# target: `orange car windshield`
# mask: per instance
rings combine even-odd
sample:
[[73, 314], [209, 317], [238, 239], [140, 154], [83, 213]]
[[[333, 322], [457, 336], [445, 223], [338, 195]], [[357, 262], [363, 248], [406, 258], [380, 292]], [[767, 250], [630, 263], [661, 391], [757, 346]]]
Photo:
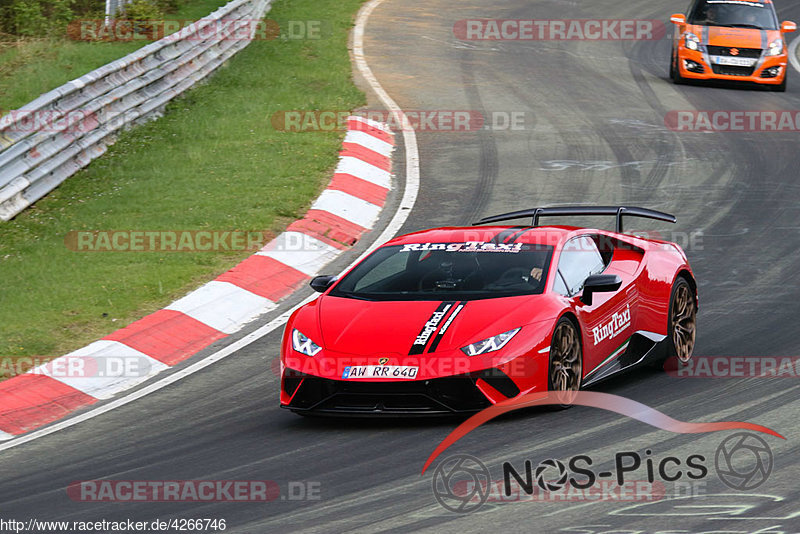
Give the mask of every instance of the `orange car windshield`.
[[741, 0], [701, 0], [696, 4], [689, 17], [688, 23], [699, 25], [729, 27], [748, 28], [766, 30], [778, 30], [778, 21], [771, 4]]

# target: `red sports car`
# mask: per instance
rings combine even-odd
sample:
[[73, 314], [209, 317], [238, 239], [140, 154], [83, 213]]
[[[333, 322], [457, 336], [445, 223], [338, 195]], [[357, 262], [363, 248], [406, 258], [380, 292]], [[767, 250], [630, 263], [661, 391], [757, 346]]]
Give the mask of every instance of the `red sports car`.
[[[644, 362], [660, 362], [670, 355], [685, 363], [692, 355], [696, 331], [697, 285], [685, 254], [675, 243], [623, 234], [623, 217], [632, 216], [675, 222], [673, 215], [637, 207], [553, 207], [527, 210], [485, 218], [478, 225], [531, 217], [532, 224], [438, 228], [396, 237], [374, 251], [340, 278], [318, 275], [310, 284], [323, 295], [297, 310], [287, 322], [281, 349], [281, 406], [302, 414], [357, 415], [436, 415], [472, 412], [517, 395], [550, 390], [575, 391]], [[541, 216], [616, 215], [616, 232], [568, 226], [538, 226]]]

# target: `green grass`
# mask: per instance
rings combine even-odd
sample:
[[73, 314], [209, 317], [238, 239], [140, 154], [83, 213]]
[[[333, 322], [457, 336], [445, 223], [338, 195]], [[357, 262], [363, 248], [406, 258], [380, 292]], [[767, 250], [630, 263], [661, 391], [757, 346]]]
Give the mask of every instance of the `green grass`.
[[365, 104], [364, 96], [352, 83], [347, 41], [354, 15], [363, 0], [277, 0], [267, 17], [278, 20], [325, 20], [328, 31], [324, 39], [256, 41], [236, 56], [207, 82], [171, 104], [165, 117], [124, 134], [107, 154], [11, 221], [0, 226], [0, 356], [53, 356], [78, 348], [161, 307], [234, 265], [251, 252], [158, 253], [154, 252], [72, 252], [63, 242], [68, 232], [78, 230], [193, 230], [197, 229], [281, 231], [289, 221], [301, 216], [331, 177], [343, 132], [293, 133], [275, 131], [269, 119], [276, 111], [307, 109], [351, 110]]
[[[40, 95], [81, 76], [114, 60], [124, 56], [149, 43], [149, 41], [121, 42], [90, 42], [61, 39], [22, 39], [18, 40], [2, 42], [0, 50], [0, 112], [20, 108]], [[196, 20], [209, 14], [221, 6], [226, 4], [228, 0], [190, 0], [182, 5], [176, 13], [167, 15], [168, 20]]]

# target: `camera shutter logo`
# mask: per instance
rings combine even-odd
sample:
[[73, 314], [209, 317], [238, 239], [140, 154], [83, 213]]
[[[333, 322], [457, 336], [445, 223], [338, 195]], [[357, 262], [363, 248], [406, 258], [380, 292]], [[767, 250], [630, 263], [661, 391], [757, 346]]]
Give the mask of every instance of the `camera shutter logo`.
[[[535, 471], [535, 478], [539, 487], [546, 491], [556, 491], [564, 487], [568, 479], [569, 474], [565, 466], [561, 461], [553, 459], [549, 459], [541, 462]], [[554, 469], [558, 470], [558, 476], [554, 479], [545, 479], [545, 474], [548, 469]]]
[[[435, 498], [440, 505], [451, 512], [462, 513], [467, 513], [475, 511], [485, 503], [489, 495], [490, 473], [487, 467], [479, 460], [471, 455], [460, 454], [451, 456], [439, 463], [433, 475], [432, 487]], [[455, 492], [456, 485], [465, 481], [467, 490], [463, 494]]]
[[715, 467], [719, 478], [727, 486], [735, 490], [742, 491], [752, 490], [762, 485], [769, 477], [772, 471], [774, 463], [773, 453], [765, 440], [755, 434], [744, 432], [740, 432], [726, 438], [718, 447], [715, 456]]

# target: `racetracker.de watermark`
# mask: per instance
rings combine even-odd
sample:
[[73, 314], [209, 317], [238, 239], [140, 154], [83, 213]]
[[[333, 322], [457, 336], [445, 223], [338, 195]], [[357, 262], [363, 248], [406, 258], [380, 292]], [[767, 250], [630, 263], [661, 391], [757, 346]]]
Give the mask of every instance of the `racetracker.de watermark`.
[[[663, 482], [650, 482], [646, 480], [626, 481], [621, 485], [611, 480], [603, 480], [587, 488], [574, 487], [568, 483], [562, 487], [549, 491], [534, 485], [530, 494], [517, 484], [511, 485], [507, 494], [505, 488], [506, 480], [494, 480], [480, 489], [488, 494], [485, 502], [493, 503], [527, 502], [575, 502], [598, 501], [627, 502], [660, 500], [666, 496], [668, 491]], [[453, 486], [453, 494], [458, 497], [476, 499], [478, 492], [474, 480], [458, 480]]]
[[627, 41], [660, 40], [666, 35], [666, 27], [663, 21], [657, 20], [631, 19], [462, 19], [454, 23], [453, 30], [454, 35], [458, 40], [475, 41]]
[[280, 22], [268, 19], [232, 19], [206, 20], [192, 28], [193, 20], [156, 20], [134, 21], [130, 20], [78, 19], [70, 22], [67, 28], [67, 35], [71, 40], [108, 42], [153, 41], [157, 40], [209, 42], [260, 40], [264, 41], [281, 40], [322, 40], [331, 34], [330, 26], [325, 20], [293, 20]]
[[44, 357], [0, 357], [0, 377], [11, 377], [24, 374], [45, 375], [55, 378], [72, 379], [116, 378], [129, 378], [146, 377], [153, 373], [153, 361], [143, 356], [117, 355], [105, 355], [101, 357], [88, 356], [72, 356], [68, 355], [52, 359]]
[[782, 357], [753, 357], [717, 356], [715, 357], [695, 357], [689, 360], [685, 365], [680, 365], [674, 357], [666, 361], [664, 367], [669, 376], [680, 378], [800, 378], [800, 357], [796, 356]]
[[671, 130], [679, 132], [800, 132], [800, 111], [796, 110], [671, 110], [665, 115], [664, 122], [665, 126]]
[[317, 481], [289, 481], [283, 484], [272, 480], [89, 480], [72, 482], [67, 488], [67, 495], [72, 501], [87, 502], [250, 502], [269, 502], [277, 500], [304, 501], [321, 501], [321, 483]]
[[40, 132], [59, 133], [85, 133], [95, 129], [99, 124], [97, 114], [86, 110], [74, 110], [65, 112], [54, 110], [28, 110], [24, 109], [10, 110], [0, 110], [0, 116], [2, 116], [2, 123], [10, 124], [2, 130], [4, 134], [28, 134]]
[[[283, 362], [287, 377], [301, 377], [307, 375], [342, 377], [346, 372], [347, 368], [369, 366], [377, 363], [377, 358], [366, 356], [353, 356], [347, 359], [346, 363], [327, 358], [321, 359], [293, 356], [286, 356]], [[462, 357], [421, 358], [416, 356], [407, 356], [389, 360], [393, 365], [418, 368], [418, 376], [444, 376], [465, 374], [471, 371], [471, 362]], [[523, 359], [518, 358], [507, 363], [502, 366], [502, 371], [491, 369], [484, 372], [484, 378], [489, 377], [495, 374], [498, 378], [507, 377], [526, 377], [530, 372], [530, 364]], [[281, 362], [276, 357], [271, 365], [271, 369], [275, 376], [280, 376]], [[386, 378], [393, 378], [390, 374]]]
[[[64, 242], [67, 249], [77, 252], [208, 252], [231, 251], [258, 251], [274, 236], [269, 232], [259, 231], [211, 230], [91, 230], [89, 231], [71, 231], [66, 234]], [[302, 244], [298, 244], [298, 250], [302, 250]]]
[[352, 112], [345, 110], [283, 110], [275, 112], [269, 119], [274, 130], [290, 132], [323, 132], [353, 130], [370, 130], [371, 124], [348, 119], [354, 115], [374, 122], [381, 123], [394, 131], [407, 131], [463, 133], [482, 130], [505, 131], [522, 131], [527, 129], [528, 115], [524, 110], [483, 112], [474, 110], [432, 110], [404, 110], [402, 115], [384, 110], [372, 110]]

